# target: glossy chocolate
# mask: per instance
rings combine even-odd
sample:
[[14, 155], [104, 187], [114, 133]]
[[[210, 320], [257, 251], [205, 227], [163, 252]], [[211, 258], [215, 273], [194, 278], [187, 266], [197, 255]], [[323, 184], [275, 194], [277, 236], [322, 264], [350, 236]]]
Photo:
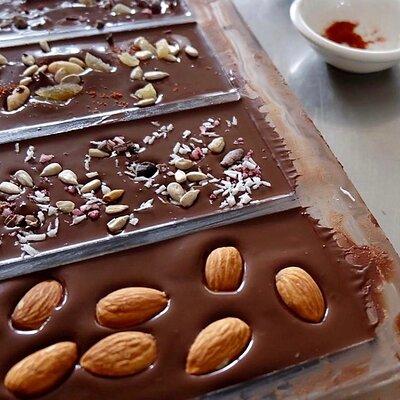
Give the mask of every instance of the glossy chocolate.
[[[107, 39], [104, 35], [91, 38], [73, 39], [51, 43], [52, 52], [44, 53], [38, 45], [31, 45], [4, 49], [0, 52], [7, 58], [10, 64], [0, 68], [0, 96], [2, 101], [0, 115], [0, 130], [14, 129], [22, 126], [37, 125], [115, 110], [134, 107], [138, 100], [130, 96], [143, 86], [146, 82], [130, 80], [131, 68], [118, 61], [118, 54], [130, 50], [136, 37], [143, 36], [152, 43], [164, 38], [171, 43], [181, 43], [180, 63], [154, 59], [140, 62], [143, 71], [161, 70], [170, 74], [169, 78], [152, 82], [159, 96], [159, 103], [190, 99], [192, 97], [214, 92], [225, 91], [231, 88], [227, 78], [215, 57], [211, 52], [195, 25], [190, 24], [183, 26], [115, 34]], [[91, 72], [82, 76], [83, 90], [75, 97], [64, 103], [48, 102], [39, 99], [33, 95], [25, 106], [17, 111], [7, 112], [5, 108], [6, 100], [13, 86], [17, 86], [26, 67], [21, 61], [22, 54], [30, 54], [34, 56], [38, 66], [60, 60], [66, 61], [72, 56], [84, 59], [87, 51], [116, 67], [115, 72]], [[199, 52], [199, 58], [190, 57], [182, 50], [190, 42]], [[48, 86], [50, 82], [40, 82], [29, 87], [35, 90], [40, 86]]]
[[[48, 31], [52, 33], [72, 27], [80, 27], [84, 29], [88, 27], [94, 27], [101, 29], [105, 27], [123, 23], [164, 18], [165, 16], [180, 15], [185, 14], [185, 9], [178, 0], [128, 0], [115, 2], [107, 0], [73, 0], [69, 1], [55, 0], [17, 0], [0, 3], [0, 14], [1, 18], [0, 31], [0, 37], [8, 33], [18, 33], [28, 36], [30, 31]], [[118, 14], [113, 10], [114, 4], [123, 4], [131, 9], [131, 13]]]
[[[219, 119], [220, 125], [211, 130], [224, 137], [226, 142], [225, 150], [220, 154], [209, 154], [197, 164], [205, 173], [210, 172], [218, 178], [224, 177], [224, 168], [219, 164], [226, 153], [234, 149], [243, 148], [246, 152], [253, 151], [252, 158], [258, 163], [263, 179], [271, 183], [271, 187], [262, 186], [252, 192], [253, 201], [289, 193], [293, 190], [290, 182], [292, 167], [273, 130], [264, 122], [261, 113], [256, 117], [252, 110], [247, 110], [248, 102], [242, 101], [236, 104], [224, 105], [168, 115], [157, 119], [159, 126], [173, 124], [174, 128], [166, 137], [155, 140], [153, 144], [145, 146], [146, 150], [130, 158], [123, 156], [101, 159], [92, 159], [90, 163], [90, 171], [97, 171], [100, 179], [112, 189], [125, 189], [125, 194], [118, 203], [130, 205], [129, 213], [150, 199], [154, 199], [154, 208], [134, 213], [140, 222], [135, 226], [128, 225], [127, 231], [171, 221], [203, 215], [218, 211], [221, 203], [221, 197], [210, 202], [210, 196], [216, 187], [213, 183], [203, 187], [195, 204], [186, 209], [165, 202], [166, 196], [158, 196], [153, 188], [146, 188], [143, 182], [134, 182], [124, 173], [126, 169], [125, 162], [151, 162], [155, 164], [165, 164], [169, 170], [176, 171], [168, 164], [175, 142], [199, 144], [190, 140], [191, 136], [208, 144], [214, 138], [201, 135], [199, 126], [210, 118]], [[121, 136], [143, 146], [143, 139], [158, 128], [148, 120], [92, 128], [47, 138], [26, 141], [19, 144], [19, 154], [15, 153], [14, 144], [0, 145], [0, 182], [7, 180], [19, 169], [23, 169], [30, 173], [38, 187], [49, 190], [52, 205], [61, 200], [68, 200], [76, 202], [77, 208], [83, 204], [81, 197], [67, 193], [64, 185], [56, 176], [45, 179], [39, 178], [39, 174], [47, 163], [39, 163], [41, 154], [55, 155], [51, 162], [58, 162], [66, 169], [71, 169], [78, 175], [78, 179], [82, 184], [91, 180], [85, 176], [84, 158], [91, 146], [90, 142]], [[32, 245], [39, 251], [52, 249], [109, 235], [105, 224], [115, 216], [106, 216], [103, 206], [99, 220], [88, 219], [75, 226], [70, 226], [71, 216], [61, 214], [59, 231], [56, 237]], [[2, 213], [0, 229], [2, 244], [0, 248], [0, 260], [18, 256], [21, 252], [20, 247], [15, 245], [16, 238], [8, 236], [12, 231], [5, 227], [6, 214]], [[26, 193], [16, 200], [15, 212], [24, 215], [37, 214], [37, 206], [26, 197], [33, 192], [29, 188]], [[162, 172], [155, 179], [154, 183], [166, 185], [175, 178]], [[35, 160], [24, 162], [28, 146], [34, 146]], [[193, 133], [185, 141], [181, 134], [188, 129]], [[47, 227], [33, 230], [36, 233], [45, 232]], [[0, 193], [0, 201], [6, 200], [9, 196]], [[96, 191], [97, 197], [102, 198], [101, 191]], [[231, 124], [235, 117], [238, 125]], [[282, 168], [287, 173], [285, 177]]]
[[[309, 217], [298, 211], [290, 211], [208, 231], [157, 244], [7, 281], [0, 285], [1, 310], [0, 315], [1, 381], [12, 365], [34, 351], [60, 341], [69, 340], [77, 342], [80, 356], [97, 341], [116, 331], [99, 326], [95, 319], [95, 307], [98, 300], [112, 291], [128, 286], [147, 286], [165, 291], [171, 299], [168, 309], [157, 317], [134, 328], [155, 335], [158, 345], [158, 357], [154, 365], [144, 372], [126, 378], [110, 379], [97, 377], [78, 367], [59, 387], [41, 398], [48, 400], [69, 400], [77, 398], [132, 400], [188, 399], [201, 394], [331, 353], [373, 338], [373, 327], [368, 321], [364, 306], [365, 269], [349, 264], [333, 241], [331, 231], [316, 226]], [[253, 332], [251, 345], [238, 361], [215, 373], [201, 376], [188, 376], [185, 371], [185, 361], [189, 347], [201, 329], [216, 320], [228, 316], [238, 317], [249, 324]], [[295, 265], [303, 268], [313, 277], [321, 289], [328, 307], [324, 320], [318, 324], [304, 322], [292, 314], [278, 298], [274, 284], [276, 273], [282, 268]], [[45, 279], [55, 279], [62, 282], [68, 295], [66, 301], [38, 333], [26, 334], [13, 330], [9, 323], [9, 318], [20, 297], [35, 284]], [[245, 262], [244, 283], [238, 292], [219, 294], [209, 292], [203, 284], [203, 272], [207, 256], [215, 248], [229, 245], [237, 247]], [[15, 397], [0, 385], [0, 399], [15, 400]]]

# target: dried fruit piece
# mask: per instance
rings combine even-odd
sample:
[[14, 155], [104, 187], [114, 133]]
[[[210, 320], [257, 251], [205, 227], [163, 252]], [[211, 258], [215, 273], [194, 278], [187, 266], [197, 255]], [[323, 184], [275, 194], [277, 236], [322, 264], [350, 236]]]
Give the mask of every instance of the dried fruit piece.
[[111, 328], [118, 329], [128, 328], [142, 323], [150, 319], [163, 310], [168, 305], [168, 300], [165, 293], [151, 288], [141, 287], [131, 287], [115, 291], [103, 298], [97, 303], [96, 310], [96, 315], [98, 320], [101, 325]]
[[35, 92], [38, 96], [48, 100], [65, 101], [70, 99], [74, 97], [81, 92], [83, 88], [81, 85], [70, 83], [60, 84], [53, 86], [49, 86], [40, 88]]
[[46, 393], [50, 390], [62, 380], [72, 368], [78, 357], [76, 344], [72, 342], [60, 342], [36, 352], [23, 359], [12, 367], [8, 372], [4, 381], [4, 386], [10, 391], [18, 396], [35, 396]]
[[16, 180], [23, 186], [32, 188], [34, 185], [33, 180], [29, 173], [23, 170], [17, 170], [14, 175]]
[[11, 318], [14, 326], [19, 329], [38, 329], [51, 315], [55, 308], [59, 305], [63, 295], [63, 290], [62, 285], [58, 282], [53, 280], [39, 283], [30, 289], [21, 299], [18, 303], [13, 312]]
[[276, 277], [276, 284], [277, 290], [282, 300], [290, 310], [294, 312], [299, 317], [307, 321], [316, 323], [321, 322], [325, 314], [325, 302], [321, 291], [314, 279], [303, 269], [296, 267], [289, 267], [279, 271]]
[[190, 348], [186, 364], [186, 372], [192, 375], [200, 375], [212, 372], [222, 368], [237, 358], [242, 353], [249, 342], [251, 337], [251, 329], [246, 323], [239, 319], [229, 317], [214, 322], [201, 331]]
[[123, 196], [123, 195], [125, 191], [121, 189], [115, 189], [117, 190], [113, 190], [107, 193], [103, 196], [103, 200], [107, 203], [110, 203], [116, 201]]
[[170, 50], [169, 45], [166, 39], [162, 39], [158, 41], [157, 40], [156, 47], [157, 53], [157, 57], [160, 59], [166, 59], [170, 54]]
[[183, 195], [180, 200], [180, 205], [185, 208], [191, 207], [197, 199], [200, 192], [200, 190], [198, 190], [192, 189]]
[[9, 111], [13, 111], [18, 109], [24, 105], [28, 99], [30, 95], [31, 92], [30, 92], [29, 88], [23, 85], [19, 85], [19, 86], [15, 88], [11, 94], [7, 98], [7, 110]]
[[94, 71], [103, 72], [111, 72], [112, 70], [112, 66], [104, 62], [99, 58], [89, 53], [86, 53], [85, 60], [86, 66], [94, 70]]
[[21, 189], [18, 186], [11, 182], [6, 181], [0, 183], [0, 192], [13, 195], [14, 194], [19, 194], [21, 193]]
[[140, 99], [156, 99], [157, 97], [157, 93], [153, 85], [149, 83], [149, 84], [140, 89], [135, 92], [135, 96]]
[[51, 63], [50, 63], [48, 67], [48, 71], [53, 74], [57, 74], [59, 70], [63, 69], [65, 73], [65, 77], [67, 75], [74, 74], [78, 75], [84, 72], [84, 68], [76, 63], [68, 61], [56, 61]]
[[62, 168], [60, 164], [56, 163], [51, 163], [44, 168], [41, 173], [40, 176], [45, 177], [53, 176], [59, 174], [62, 170]]
[[207, 287], [211, 290], [218, 292], [233, 291], [238, 289], [242, 281], [243, 275], [243, 262], [239, 251], [234, 247], [221, 247], [212, 251], [207, 258], [205, 269], [205, 278]]
[[118, 57], [121, 62], [125, 65], [131, 67], [136, 67], [138, 66], [140, 62], [139, 59], [132, 55], [127, 52], [124, 52], [120, 54], [119, 53]]
[[81, 358], [80, 363], [83, 368], [97, 375], [109, 377], [119, 377], [132, 375], [140, 372], [147, 368], [156, 360], [157, 354], [156, 341], [152, 335], [139, 332], [119, 332], [111, 335], [101, 340], [88, 350]]

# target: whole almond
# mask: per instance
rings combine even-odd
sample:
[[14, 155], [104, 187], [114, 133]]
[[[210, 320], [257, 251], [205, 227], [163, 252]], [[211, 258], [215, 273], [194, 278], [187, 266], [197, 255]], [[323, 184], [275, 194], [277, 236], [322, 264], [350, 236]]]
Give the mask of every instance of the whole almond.
[[117, 290], [109, 294], [98, 302], [96, 308], [96, 315], [100, 324], [107, 327], [116, 329], [127, 328], [140, 324], [150, 319], [167, 307], [168, 301], [166, 294], [160, 291], [151, 288], [141, 287], [130, 287]]
[[210, 290], [218, 292], [233, 291], [238, 289], [242, 281], [243, 275], [243, 262], [239, 251], [234, 247], [220, 247], [211, 252], [206, 261], [205, 274], [206, 285]]
[[4, 386], [10, 391], [18, 396], [35, 396], [43, 394], [54, 388], [72, 369], [78, 357], [76, 344], [72, 342], [60, 342], [40, 350], [26, 357], [12, 367], [8, 372], [4, 381]]
[[322, 321], [326, 310], [324, 298], [320, 289], [312, 277], [307, 272], [300, 268], [296, 267], [290, 267], [280, 270], [276, 276], [276, 284], [277, 290], [281, 298], [288, 308], [292, 311], [299, 317], [309, 322], [317, 323]]
[[54, 310], [60, 303], [63, 296], [63, 289], [61, 284], [56, 281], [52, 280], [50, 281], [43, 281], [32, 287], [21, 299], [16, 306], [11, 316], [12, 321], [14, 326], [19, 329], [29, 330], [30, 329], [38, 329], [50, 317]]
[[113, 377], [129, 376], [140, 372], [147, 368], [156, 360], [157, 354], [156, 341], [152, 335], [141, 332], [131, 332], [127, 331], [113, 334], [99, 341], [86, 352], [81, 358], [80, 363], [82, 367], [92, 373], [100, 376]]
[[189, 351], [186, 364], [186, 373], [193, 375], [200, 375], [212, 372], [222, 368], [237, 358], [244, 350], [250, 341], [251, 335], [251, 329], [246, 323], [239, 319], [229, 317], [214, 322], [209, 325], [199, 333]]

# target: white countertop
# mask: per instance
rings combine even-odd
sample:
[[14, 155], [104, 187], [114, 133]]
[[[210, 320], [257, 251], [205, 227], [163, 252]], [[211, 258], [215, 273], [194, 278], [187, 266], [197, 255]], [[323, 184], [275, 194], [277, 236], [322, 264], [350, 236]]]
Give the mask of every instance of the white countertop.
[[344, 73], [326, 65], [292, 26], [289, 16], [290, 0], [233, 0], [239, 11], [288, 83], [297, 96], [351, 179], [367, 205], [390, 240], [398, 253], [400, 253], [400, 65], [386, 72], [367, 75], [359, 75]]

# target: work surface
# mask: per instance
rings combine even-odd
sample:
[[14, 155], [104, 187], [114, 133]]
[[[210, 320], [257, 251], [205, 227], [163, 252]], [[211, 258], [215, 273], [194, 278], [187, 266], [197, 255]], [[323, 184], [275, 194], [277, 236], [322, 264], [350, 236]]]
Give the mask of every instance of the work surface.
[[259, 41], [297, 96], [338, 159], [397, 251], [400, 252], [400, 237], [399, 233], [400, 219], [400, 145], [400, 66], [384, 72], [366, 75], [349, 74], [326, 65], [297, 32], [291, 23], [289, 16], [290, 0], [233, 0], [238, 9]]

